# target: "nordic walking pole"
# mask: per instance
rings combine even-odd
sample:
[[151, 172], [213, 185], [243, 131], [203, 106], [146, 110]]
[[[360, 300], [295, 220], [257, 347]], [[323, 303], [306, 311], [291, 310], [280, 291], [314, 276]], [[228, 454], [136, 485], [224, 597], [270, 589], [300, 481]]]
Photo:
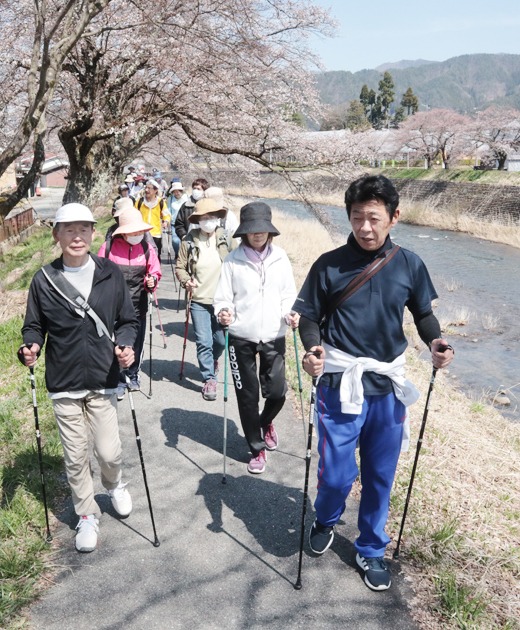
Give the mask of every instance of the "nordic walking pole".
[[185, 354], [187, 343], [188, 330], [189, 326], [189, 320], [191, 300], [191, 292], [190, 290], [188, 299], [186, 303], [186, 314], [184, 335], [183, 344], [183, 349], [182, 353], [181, 366], [179, 374], [179, 379], [182, 380], [183, 374]]
[[[396, 559], [399, 557], [400, 544], [408, 509], [409, 502], [412, 490], [415, 475], [420, 452], [428, 414], [430, 397], [433, 389], [437, 368], [433, 367], [432, 373], [426, 399], [425, 407], [417, 443], [416, 451], [406, 498], [396, 549], [393, 554], [393, 558]], [[441, 348], [439, 351], [443, 351]]]
[[228, 371], [227, 367], [228, 361], [229, 335], [229, 329], [226, 325], [225, 330], [224, 370], [224, 405], [223, 428], [223, 471], [222, 484], [227, 484], [226, 473], [226, 463], [227, 441], [227, 410], [228, 388]]
[[167, 249], [168, 257], [168, 263], [171, 267], [173, 277], [174, 285], [175, 290], [177, 290], [177, 283], [173, 265], [173, 260], [171, 254], [170, 242], [171, 230], [170, 232], [166, 230], [162, 233], [166, 234]]
[[[153, 547], [159, 547], [160, 543], [157, 535], [153, 513], [151, 499], [147, 481], [145, 466], [142, 452], [141, 441], [137, 421], [132, 392], [128, 387], [128, 394], [131, 410], [133, 420], [134, 428], [139, 455], [142, 471], [145, 488], [149, 507], [150, 514], [154, 535]], [[129, 376], [125, 374], [125, 378], [128, 386], [129, 386], [130, 382]]]
[[299, 357], [298, 346], [297, 342], [296, 327], [293, 330], [293, 342], [295, 350], [295, 357], [297, 369], [298, 383], [300, 401], [301, 409], [302, 421], [304, 436], [304, 441], [306, 436], [305, 425], [305, 420], [303, 396], [303, 390]]
[[162, 335], [164, 348], [168, 347], [167, 346], [165, 338], [165, 335], [161, 320], [158, 301], [157, 299], [156, 290], [154, 290], [153, 293], [154, 300], [157, 312], [158, 319]]
[[152, 325], [152, 298], [149, 293], [148, 307], [149, 305], [149, 396], [151, 399], [152, 393], [152, 380], [153, 376], [152, 365], [152, 334], [153, 330]]
[[[305, 456], [306, 464], [303, 497], [303, 502], [301, 523], [300, 542], [297, 579], [293, 587], [297, 590], [301, 590], [302, 586], [301, 576], [304, 540], [305, 528], [305, 519], [307, 507], [308, 492], [309, 476], [311, 459], [312, 439], [312, 435], [314, 423], [314, 412], [316, 392], [316, 378], [312, 378], [312, 384], [308, 428], [306, 458]], [[321, 353], [315, 351], [315, 356], [320, 357]]]
[[47, 533], [46, 542], [51, 542], [52, 538], [50, 531], [46, 493], [44, 472], [41, 442], [41, 435], [39, 425], [39, 420], [37, 403], [34, 367], [29, 367], [32, 395], [35, 425], [35, 431], [37, 444], [40, 475], [44, 508]]

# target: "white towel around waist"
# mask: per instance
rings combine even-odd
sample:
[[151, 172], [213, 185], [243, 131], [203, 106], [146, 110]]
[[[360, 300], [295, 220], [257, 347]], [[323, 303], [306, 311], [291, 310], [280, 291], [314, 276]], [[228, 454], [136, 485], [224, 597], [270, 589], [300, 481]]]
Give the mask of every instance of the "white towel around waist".
[[[417, 401], [420, 395], [418, 389], [405, 376], [405, 354], [400, 355], [390, 363], [381, 362], [367, 357], [354, 357], [323, 342], [323, 346], [325, 350], [325, 364], [324, 373], [343, 372], [340, 388], [341, 413], [358, 415], [361, 411], [364, 399], [364, 390], [362, 382], [362, 376], [364, 372], [369, 371], [386, 376], [391, 379], [395, 395], [407, 408]], [[407, 412], [404, 424], [402, 451], [408, 450], [410, 434], [408, 412]]]

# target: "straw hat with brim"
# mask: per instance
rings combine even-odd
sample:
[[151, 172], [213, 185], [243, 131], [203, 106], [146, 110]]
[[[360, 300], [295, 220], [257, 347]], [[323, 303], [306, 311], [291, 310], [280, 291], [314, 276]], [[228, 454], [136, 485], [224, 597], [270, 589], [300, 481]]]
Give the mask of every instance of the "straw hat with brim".
[[190, 223], [197, 224], [199, 223], [199, 218], [202, 216], [210, 213], [215, 215], [219, 218], [225, 218], [228, 210], [220, 208], [217, 202], [213, 199], [209, 199], [203, 198], [196, 203], [194, 208], [194, 212], [190, 215], [189, 220]]
[[134, 208], [132, 201], [129, 197], [125, 197], [119, 199], [114, 202], [114, 209], [113, 217], [119, 217], [124, 211], [129, 210]]
[[251, 202], [242, 207], [240, 211], [240, 223], [233, 235], [234, 238], [254, 233], [268, 233], [273, 236], [281, 234], [274, 226], [271, 221], [272, 217], [272, 212], [270, 207], [266, 204], [262, 202]]
[[71, 203], [61, 206], [56, 212], [53, 224], [55, 228], [60, 223], [87, 222], [94, 224], [97, 222], [89, 208], [83, 204], [75, 203]]
[[150, 231], [153, 227], [143, 221], [141, 213], [136, 208], [131, 208], [123, 211], [119, 217], [119, 226], [113, 233], [114, 236], [121, 234], [131, 234], [133, 233]]

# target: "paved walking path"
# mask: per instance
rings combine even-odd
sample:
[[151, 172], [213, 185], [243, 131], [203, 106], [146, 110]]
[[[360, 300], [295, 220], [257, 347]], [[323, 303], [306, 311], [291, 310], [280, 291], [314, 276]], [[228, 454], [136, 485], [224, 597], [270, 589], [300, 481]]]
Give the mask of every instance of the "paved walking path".
[[[151, 400], [138, 392], [134, 397], [145, 465], [160, 546], [153, 547], [153, 534], [128, 399], [120, 402], [120, 421], [125, 459], [125, 476], [135, 507], [128, 519], [118, 519], [94, 469], [97, 498], [104, 512], [100, 521], [99, 549], [90, 554], [78, 554], [73, 548], [76, 520], [70, 500], [58, 518], [54, 541], [57, 551], [55, 563], [60, 570], [53, 585], [29, 611], [32, 629], [50, 630], [67, 628], [115, 630], [190, 629], [283, 629], [302, 628], [409, 629], [417, 627], [410, 619], [405, 600], [410, 595], [395, 563], [393, 588], [381, 594], [370, 591], [364, 584], [352, 558], [357, 506], [350, 498], [344, 522], [338, 526], [333, 546], [322, 557], [314, 558], [308, 547], [307, 533], [313, 518], [312, 502], [308, 507], [302, 577], [303, 589], [294, 590], [297, 569], [305, 462], [305, 445], [302, 425], [288, 400], [276, 423], [280, 439], [280, 449], [268, 455], [266, 472], [260, 476], [247, 473], [248, 450], [240, 427], [234, 391], [230, 388], [228, 406], [227, 484], [223, 486], [223, 373], [221, 369], [217, 402], [203, 401], [191, 327], [186, 353], [185, 379], [179, 380], [184, 322], [183, 300], [179, 311], [170, 266], [164, 265], [164, 278], [159, 290], [160, 314], [168, 347], [164, 348], [154, 308], [152, 353], [153, 379]], [[142, 390], [148, 394], [149, 350], [146, 346]], [[312, 459], [310, 498], [314, 501], [316, 456]]]

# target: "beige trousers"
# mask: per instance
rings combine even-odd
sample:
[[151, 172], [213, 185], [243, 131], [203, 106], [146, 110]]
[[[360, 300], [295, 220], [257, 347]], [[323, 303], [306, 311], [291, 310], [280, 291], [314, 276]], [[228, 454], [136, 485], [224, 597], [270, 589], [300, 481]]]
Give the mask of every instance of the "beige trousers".
[[85, 397], [80, 399], [62, 398], [53, 400], [54, 411], [64, 452], [65, 467], [76, 514], [80, 516], [92, 514], [101, 515], [101, 511], [94, 497], [93, 483], [90, 466], [89, 447], [89, 434], [92, 434], [93, 451], [101, 470], [101, 482], [106, 489], [115, 489], [121, 478], [122, 453], [117, 416], [117, 396], [89, 392]]

